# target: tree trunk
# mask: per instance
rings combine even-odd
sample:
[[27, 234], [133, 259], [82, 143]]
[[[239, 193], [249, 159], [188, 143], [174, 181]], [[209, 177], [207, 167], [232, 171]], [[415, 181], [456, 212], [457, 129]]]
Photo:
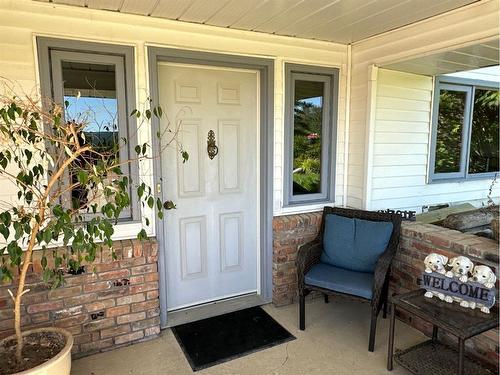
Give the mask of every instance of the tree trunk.
[[490, 225], [492, 221], [499, 216], [498, 210], [498, 206], [491, 207], [483, 208], [460, 213], [452, 214], [446, 217], [443, 222], [443, 226], [452, 229], [463, 231], [468, 229]]

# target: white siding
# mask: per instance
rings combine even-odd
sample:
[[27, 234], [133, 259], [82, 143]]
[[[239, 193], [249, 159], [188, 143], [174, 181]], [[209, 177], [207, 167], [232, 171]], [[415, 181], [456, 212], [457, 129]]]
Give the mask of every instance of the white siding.
[[[471, 201], [477, 205], [486, 200], [491, 179], [457, 182], [427, 183], [429, 142], [431, 127], [431, 116], [433, 81], [432, 77], [389, 70], [379, 69], [377, 79], [376, 104], [372, 168], [371, 209], [409, 209], [421, 212], [422, 205]], [[500, 186], [496, 185], [494, 192], [495, 197], [500, 196]], [[487, 76], [489, 80], [495, 76]]]
[[[358, 207], [371, 208], [372, 181], [375, 141], [375, 117], [376, 91], [390, 90], [386, 87], [372, 88], [376, 75], [376, 67], [394, 62], [473, 44], [479, 41], [497, 39], [499, 23], [498, 17], [499, 1], [491, 1], [480, 1], [471, 5], [358, 42], [352, 45], [352, 68], [349, 137], [349, 153], [347, 182], [348, 186], [347, 197], [347, 205]], [[377, 120], [379, 128], [391, 131], [398, 122], [404, 122], [416, 132], [425, 132], [429, 131], [422, 125], [426, 115], [421, 109], [402, 112], [383, 111], [379, 114], [385, 118]], [[408, 99], [430, 95], [430, 90], [423, 90], [421, 85], [414, 88], [413, 84], [425, 85], [425, 81], [421, 82], [416, 78], [412, 78], [412, 84], [392, 88]], [[411, 146], [413, 153], [421, 158], [424, 144], [418, 143]], [[394, 149], [394, 155], [401, 155], [402, 149], [401, 145], [380, 145], [376, 147], [386, 147]], [[416, 205], [402, 202], [400, 206], [411, 206]], [[420, 171], [419, 177], [425, 176], [425, 172]]]
[[[2, 19], [0, 26], [0, 78], [9, 80], [17, 87], [15, 92], [37, 93], [38, 78], [35, 36], [45, 36], [130, 45], [134, 46], [136, 55], [136, 73], [137, 107], [144, 103], [148, 95], [147, 56], [146, 49], [148, 45], [270, 58], [275, 61], [274, 132], [275, 139], [274, 150], [274, 199], [273, 206], [275, 214], [283, 213], [282, 207], [283, 163], [284, 155], [283, 146], [284, 88], [283, 71], [285, 62], [289, 62], [340, 68], [339, 122], [337, 131], [336, 204], [343, 204], [343, 172], [346, 75], [347, 46], [333, 43], [278, 36], [192, 24], [148, 17], [82, 8], [76, 8], [58, 4], [27, 1], [0, 0], [0, 12]], [[148, 130], [142, 126], [139, 141], [144, 143], [149, 137]], [[143, 165], [141, 169], [144, 176], [151, 178], [151, 165]], [[295, 209], [301, 211], [308, 211], [313, 209], [309, 206]], [[1, 194], [9, 195], [4, 187]]]

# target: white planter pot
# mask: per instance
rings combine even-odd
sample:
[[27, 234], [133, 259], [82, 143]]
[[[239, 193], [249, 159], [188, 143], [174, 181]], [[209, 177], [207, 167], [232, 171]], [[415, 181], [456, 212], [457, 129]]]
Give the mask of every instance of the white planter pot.
[[[30, 333], [43, 332], [54, 332], [62, 334], [66, 339], [66, 343], [62, 350], [54, 357], [44, 363], [37, 366], [31, 369], [16, 373], [11, 375], [70, 375], [71, 369], [71, 351], [73, 344], [73, 338], [70, 332], [60, 328], [51, 327], [47, 328], [42, 328], [34, 329], [23, 332], [23, 336], [29, 335]], [[15, 341], [15, 334], [0, 341], [0, 348], [4, 342], [14, 339]]]

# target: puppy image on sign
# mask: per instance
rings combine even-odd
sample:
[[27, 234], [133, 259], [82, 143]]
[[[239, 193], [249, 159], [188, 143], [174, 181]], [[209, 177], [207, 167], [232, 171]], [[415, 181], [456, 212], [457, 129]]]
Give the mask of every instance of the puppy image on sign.
[[475, 266], [472, 272], [472, 280], [485, 286], [485, 287], [490, 289], [494, 287], [497, 279], [493, 271], [490, 267], [482, 265]]
[[445, 268], [446, 263], [447, 265], [448, 259], [446, 256], [439, 254], [435, 253], [431, 253], [426, 257], [424, 261], [425, 267], [425, 272], [428, 273], [436, 272], [441, 274], [445, 274], [446, 273]]
[[[494, 286], [496, 281], [496, 277], [494, 273], [490, 267], [482, 265], [479, 265], [473, 268], [472, 275], [472, 280], [475, 282], [480, 284], [489, 289], [492, 289]], [[471, 309], [479, 308], [484, 313], [490, 313], [489, 307], [488, 307], [481, 303], [472, 302], [468, 304]]]
[[461, 282], [466, 283], [468, 280], [468, 276], [469, 272], [471, 272], [474, 267], [473, 263], [467, 257], [461, 256], [457, 256], [459, 257], [452, 258], [448, 264], [451, 268], [451, 271], [446, 272], [446, 276], [451, 278], [456, 276]]

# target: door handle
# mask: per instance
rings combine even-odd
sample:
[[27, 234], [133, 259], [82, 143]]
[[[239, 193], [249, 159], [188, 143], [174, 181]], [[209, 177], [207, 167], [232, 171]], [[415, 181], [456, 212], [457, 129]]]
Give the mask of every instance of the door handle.
[[215, 134], [213, 130], [209, 130], [207, 138], [207, 151], [208, 155], [211, 160], [218, 154], [218, 148], [216, 144]]

